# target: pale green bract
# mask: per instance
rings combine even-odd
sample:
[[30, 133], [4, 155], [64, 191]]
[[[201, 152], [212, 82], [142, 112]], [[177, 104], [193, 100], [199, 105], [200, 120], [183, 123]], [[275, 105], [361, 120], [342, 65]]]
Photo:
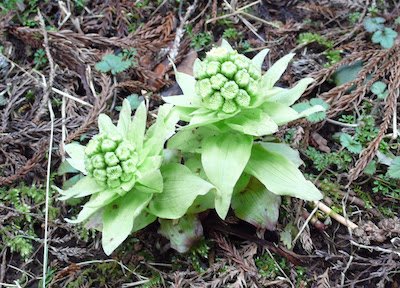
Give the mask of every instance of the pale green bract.
[[[276, 143], [254, 142], [254, 139], [277, 132], [279, 125], [325, 110], [322, 106], [316, 105], [299, 113], [290, 107], [298, 99], [313, 80], [309, 78], [300, 80], [293, 88], [287, 89], [274, 86], [284, 72], [294, 54], [287, 55], [280, 59], [262, 76], [261, 66], [268, 50], [263, 50], [251, 60], [233, 50], [227, 42], [223, 41], [221, 47], [212, 48], [203, 61], [197, 60], [194, 65], [194, 77], [175, 70], [177, 82], [181, 87], [184, 95], [165, 97], [164, 101], [175, 105], [173, 111], [178, 111], [181, 119], [190, 122], [168, 141], [168, 148], [181, 150], [184, 155], [188, 155], [185, 165], [196, 166], [196, 171], [203, 173], [203, 178], [213, 184], [216, 189], [197, 198], [189, 209], [189, 213], [197, 213], [214, 207], [221, 218], [225, 218], [232, 203], [237, 216], [261, 228], [271, 228], [276, 224], [280, 195], [288, 195], [308, 200], [318, 200], [322, 198], [320, 191], [309, 181], [307, 181], [297, 167], [300, 160], [298, 153], [286, 145]], [[275, 212], [264, 213], [265, 208], [263, 203], [254, 203], [255, 199], [273, 199]], [[244, 174], [255, 178], [239, 189], [238, 186]], [[254, 188], [265, 187], [253, 194]], [[200, 153], [200, 157], [190, 157], [194, 153]], [[279, 196], [274, 197], [271, 193]]]
[[86, 147], [75, 143], [66, 145], [66, 151], [72, 157], [67, 159], [71, 166], [77, 169], [86, 175], [73, 186], [65, 191], [55, 187], [62, 195], [61, 200], [91, 196], [75, 220], [66, 220], [72, 223], [77, 223], [87, 220], [90, 224], [101, 222], [100, 228], [102, 232], [102, 244], [105, 252], [108, 256], [128, 237], [131, 232], [141, 229], [151, 223], [158, 217], [165, 219], [176, 219], [182, 217], [198, 195], [204, 195], [215, 187], [198, 176], [179, 163], [163, 163], [164, 142], [174, 134], [178, 117], [177, 112], [171, 111], [172, 105], [164, 105], [159, 108], [157, 120], [146, 132], [147, 111], [143, 102], [139, 105], [134, 118], [131, 118], [131, 109], [128, 101], [124, 100], [118, 124], [114, 125], [108, 116], [101, 114], [98, 121], [100, 133], [92, 138]]

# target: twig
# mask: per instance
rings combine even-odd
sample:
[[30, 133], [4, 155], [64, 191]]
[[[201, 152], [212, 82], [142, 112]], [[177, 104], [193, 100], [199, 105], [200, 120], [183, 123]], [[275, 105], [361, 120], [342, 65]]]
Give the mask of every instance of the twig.
[[310, 221], [317, 210], [318, 208], [318, 207], [317, 205], [308, 217], [303, 225], [296, 236], [292, 242], [292, 246], [295, 246], [295, 244], [297, 240]]
[[[2, 261], [0, 271], [0, 283], [3, 282], [5, 274], [6, 266], [6, 254], [7, 256], [6, 250], [5, 250], [2, 256]], [[4, 231], [6, 231], [5, 229]], [[0, 285], [1, 287], [1, 283]]]
[[45, 25], [43, 17], [40, 11], [40, 9], [38, 9], [38, 15], [44, 39], [43, 40], [43, 44], [49, 63], [50, 68], [50, 72], [48, 81], [45, 85], [43, 98], [41, 104], [41, 108], [40, 108], [32, 121], [36, 123], [40, 120], [41, 116], [47, 111], [46, 107], [49, 97], [50, 97], [51, 89], [53, 85], [55, 74], [55, 68], [53, 59], [50, 52], [47, 30], [45, 29]]
[[46, 280], [45, 282], [47, 269], [48, 253], [48, 245], [47, 241], [48, 233], [49, 209], [49, 197], [50, 183], [51, 163], [51, 159], [53, 143], [54, 125], [54, 113], [52, 109], [51, 102], [52, 101], [48, 100], [48, 106], [50, 117], [51, 130], [50, 135], [48, 155], [47, 175], [46, 184], [46, 189], [45, 216], [45, 225], [44, 242], [43, 265], [43, 288], [46, 288]]
[[329, 118], [328, 118], [325, 120], [329, 123], [345, 127], [354, 128], [358, 127], [360, 125], [358, 124], [353, 124], [340, 122]]
[[335, 212], [330, 208], [323, 203], [319, 201], [313, 201], [314, 205], [316, 206], [322, 211], [333, 218], [340, 223], [353, 230], [358, 227], [356, 224], [340, 215]]

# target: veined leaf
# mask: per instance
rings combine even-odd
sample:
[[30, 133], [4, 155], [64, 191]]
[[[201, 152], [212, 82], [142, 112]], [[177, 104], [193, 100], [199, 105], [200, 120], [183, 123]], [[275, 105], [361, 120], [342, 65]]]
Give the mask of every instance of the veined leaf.
[[182, 217], [198, 195], [206, 195], [214, 186], [194, 174], [186, 167], [180, 164], [172, 163], [161, 168], [162, 175], [164, 180], [164, 189], [162, 193], [155, 195], [149, 205], [148, 210], [153, 214], [161, 218], [172, 219], [176, 219]]
[[395, 157], [392, 161], [390, 166], [388, 167], [387, 176], [394, 179], [400, 179], [400, 157]]
[[151, 199], [153, 195], [144, 193], [139, 193], [136, 191], [131, 191], [125, 195], [115, 200], [106, 207], [103, 213], [102, 245], [105, 253], [109, 256], [131, 233], [134, 226], [135, 219], [143, 210]]
[[111, 118], [108, 116], [104, 114], [100, 114], [98, 120], [99, 131], [101, 132], [108, 133], [116, 133], [118, 132], [117, 128], [112, 122]]
[[242, 173], [250, 157], [251, 149], [253, 141], [252, 136], [237, 134], [228, 133], [210, 137], [203, 141], [202, 162], [205, 173], [212, 184], [214, 184], [217, 189], [217, 193], [215, 205], [218, 215], [223, 219], [225, 218], [229, 209], [234, 186]]
[[85, 147], [77, 143], [73, 143], [65, 145], [65, 151], [69, 154], [71, 158], [66, 159], [69, 164], [80, 171], [85, 174], [87, 174], [84, 161], [85, 155]]
[[260, 142], [259, 144], [266, 150], [278, 153], [282, 155], [289, 160], [298, 167], [304, 164], [304, 163], [300, 157], [299, 153], [298, 151], [293, 149], [288, 145], [283, 143], [265, 142]]
[[264, 49], [261, 51], [256, 55], [255, 55], [253, 59], [251, 60], [253, 64], [257, 69], [261, 71], [262, 67], [262, 65], [266, 56], [270, 50], [268, 49]]
[[264, 184], [267, 189], [277, 195], [287, 195], [307, 200], [318, 200], [322, 198], [322, 194], [320, 192], [311, 182], [306, 180], [302, 174], [292, 162], [282, 155], [278, 153], [265, 150], [261, 145], [257, 144], [253, 146], [253, 147], [250, 159], [246, 167], [245, 171], [255, 177]]
[[114, 75], [127, 69], [132, 65], [132, 61], [131, 60], [125, 61], [123, 60], [122, 56], [118, 56], [113, 54], [107, 54], [102, 57], [102, 61], [96, 64], [95, 66], [96, 70], [100, 71], [101, 72], [110, 72]]
[[286, 69], [290, 60], [294, 57], [295, 53], [291, 53], [287, 55], [286, 55], [273, 64], [267, 71], [261, 79], [261, 85], [262, 89], [271, 89], [280, 78]]
[[269, 115], [262, 110], [257, 108], [250, 109], [244, 110], [236, 116], [232, 118], [225, 120], [225, 124], [233, 129], [248, 135], [258, 136], [262, 136], [272, 134], [278, 131], [278, 127], [276, 123], [269, 117]]
[[65, 191], [55, 186], [52, 187], [57, 190], [59, 193], [63, 195], [63, 196], [58, 199], [60, 200], [66, 200], [70, 198], [74, 198], [83, 197], [99, 192], [103, 191], [104, 187], [97, 184], [94, 178], [89, 176], [86, 176], [81, 179], [72, 187]]
[[274, 194], [267, 190], [264, 185], [255, 178], [253, 176], [245, 189], [234, 193], [232, 199], [232, 207], [237, 217], [257, 227], [258, 228], [267, 229], [271, 231], [275, 230], [279, 216], [280, 196]]
[[120, 134], [125, 138], [127, 137], [129, 133], [133, 133], [129, 130], [131, 123], [131, 109], [128, 100], [124, 99], [122, 106], [122, 108], [120, 112], [119, 119], [117, 126], [117, 128]]
[[198, 127], [191, 130], [183, 130], [179, 131], [168, 141], [167, 146], [169, 148], [178, 149], [184, 153], [201, 153], [202, 142], [205, 138], [219, 134], [218, 132], [207, 127]]
[[165, 237], [171, 241], [171, 247], [181, 253], [187, 252], [192, 245], [199, 239], [203, 236], [203, 228], [198, 218], [198, 215], [186, 215], [177, 220], [171, 220], [159, 219], [160, 224], [160, 228], [158, 232]]
[[340, 138], [341, 145], [348, 149], [351, 153], [355, 153], [357, 154], [361, 153], [362, 149], [362, 144], [357, 141], [354, 140], [349, 134], [345, 133], [341, 133]]

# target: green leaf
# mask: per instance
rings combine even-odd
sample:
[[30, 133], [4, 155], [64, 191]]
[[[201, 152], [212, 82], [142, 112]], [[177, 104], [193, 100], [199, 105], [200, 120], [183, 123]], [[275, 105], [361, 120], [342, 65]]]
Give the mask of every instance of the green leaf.
[[304, 164], [304, 163], [300, 157], [299, 153], [298, 151], [293, 149], [288, 145], [283, 143], [265, 142], [260, 142], [259, 144], [266, 150], [278, 153], [282, 155], [289, 160], [298, 167]]
[[295, 53], [291, 53], [283, 57], [273, 64], [264, 75], [261, 79], [261, 85], [262, 89], [267, 89], [265, 90], [271, 89], [280, 78], [286, 69], [290, 60], [294, 57]]
[[183, 153], [201, 153], [202, 142], [205, 138], [219, 134], [218, 132], [207, 127], [198, 127], [191, 130], [182, 130], [178, 132], [168, 141], [167, 146], [169, 148], [175, 149], [179, 149]]
[[[313, 98], [308, 102], [304, 102], [296, 104], [292, 106], [293, 109], [300, 113], [305, 111], [310, 108], [316, 106], [320, 106], [324, 108], [324, 109], [328, 109], [329, 107], [327, 103], [321, 99], [319, 98]], [[311, 121], [312, 122], [318, 122], [326, 118], [326, 114], [323, 110], [319, 112], [313, 113], [308, 116], [307, 115], [307, 120]]]
[[202, 163], [206, 174], [211, 183], [214, 184], [217, 189], [217, 193], [215, 205], [218, 214], [223, 220], [226, 216], [229, 208], [234, 186], [242, 173], [250, 157], [253, 140], [251, 136], [239, 134], [226, 133], [217, 136], [213, 136], [206, 139], [203, 141]]
[[134, 220], [134, 225], [132, 231], [133, 232], [138, 231], [144, 228], [155, 221], [157, 218], [157, 217], [151, 214], [144, 209]]
[[163, 152], [163, 160], [161, 165], [166, 165], [172, 163], [181, 163], [181, 151], [177, 149], [164, 149]]
[[376, 170], [376, 161], [374, 160], [365, 168], [364, 173], [368, 175], [372, 175], [371, 176], [375, 174]]
[[198, 218], [198, 215], [192, 215], [187, 215], [177, 220], [171, 220], [159, 219], [160, 225], [158, 232], [165, 237], [171, 241], [171, 247], [181, 253], [187, 252], [194, 243], [202, 237], [203, 233], [203, 228]]
[[100, 71], [101, 72], [110, 72], [110, 70], [113, 75], [116, 75], [116, 73], [122, 72], [127, 69], [132, 65], [132, 61], [131, 60], [125, 61], [123, 60], [122, 56], [118, 56], [113, 54], [107, 54], [102, 57], [102, 61], [100, 62], [95, 65], [96, 70]]
[[52, 187], [57, 190], [63, 196], [58, 199], [60, 200], [65, 200], [73, 197], [75, 198], [87, 196], [104, 190], [103, 186], [98, 185], [94, 178], [89, 176], [86, 176], [81, 179], [72, 187], [65, 191], [55, 186]]
[[258, 54], [254, 56], [252, 60], [251, 60], [253, 65], [259, 70], [261, 71], [262, 67], [262, 65], [266, 56], [270, 50], [268, 49], [263, 49], [263, 50], [258, 53]]
[[142, 149], [145, 132], [146, 126], [147, 114], [146, 107], [144, 102], [142, 102], [139, 106], [135, 113], [135, 115], [133, 119], [132, 120], [130, 128], [131, 133], [128, 133], [127, 138], [129, 140], [132, 142], [134, 147], [139, 151]]
[[379, 30], [383, 30], [384, 28], [383, 22], [384, 24], [386, 20], [382, 17], [376, 17], [370, 18], [372, 17], [368, 17], [364, 19], [363, 24], [364, 27], [366, 31], [372, 33]]
[[297, 112], [293, 109], [285, 105], [279, 103], [269, 102], [265, 102], [262, 106], [258, 107], [268, 114], [271, 118], [278, 126], [303, 117], [307, 117], [307, 116], [317, 112], [324, 111], [324, 107], [317, 105], [305, 110], [300, 113]]
[[292, 222], [289, 222], [285, 227], [283, 231], [281, 232], [280, 236], [281, 240], [285, 246], [289, 249], [293, 249], [292, 244], [293, 239], [297, 233], [297, 229], [293, 224]]
[[144, 150], [140, 156], [150, 155], [151, 156], [156, 155], [160, 155], [164, 147], [165, 141], [175, 133], [175, 126], [179, 119], [178, 115], [174, 110], [171, 113], [172, 105], [167, 104], [160, 106], [158, 113], [158, 117], [156, 123], [151, 126], [148, 130], [146, 134], [147, 139], [144, 144]]
[[400, 157], [395, 157], [392, 161], [391, 165], [388, 167], [387, 176], [394, 179], [400, 179]]
[[362, 149], [362, 144], [357, 141], [353, 139], [352, 138], [349, 134], [345, 133], [341, 133], [340, 138], [341, 145], [348, 149], [351, 153], [355, 153], [357, 154], [361, 153]]
[[116, 133], [118, 132], [117, 128], [112, 122], [111, 118], [104, 114], [100, 114], [98, 120], [99, 131], [101, 132], [108, 133]]
[[85, 146], [83, 146], [77, 143], [72, 143], [65, 145], [65, 151], [72, 157], [66, 159], [70, 165], [85, 174], [87, 174], [85, 167], [84, 159], [85, 157]]
[[100, 193], [96, 193], [92, 195], [89, 201], [84, 205], [77, 218], [73, 220], [69, 219], [64, 220], [70, 223], [79, 223], [86, 220], [87, 219], [99, 210], [114, 200], [119, 197], [119, 195], [113, 191], [109, 190], [105, 190]]
[[318, 200], [322, 198], [320, 191], [309, 181], [306, 180], [302, 174], [292, 162], [282, 155], [278, 153], [265, 150], [260, 144], [253, 145], [253, 147], [250, 159], [246, 167], [245, 171], [255, 177], [265, 185], [268, 190], [278, 195], [287, 195], [311, 201]]
[[[163, 178], [159, 169], [155, 170], [148, 171], [150, 172], [146, 174], [145, 174], [138, 179], [135, 188], [142, 192], [147, 193], [159, 193], [163, 191]], [[137, 185], [140, 183], [142, 185]]]
[[269, 115], [260, 109], [254, 108], [250, 109], [244, 110], [234, 117], [229, 119], [225, 120], [225, 124], [233, 129], [248, 135], [258, 136], [262, 136], [272, 134], [278, 131], [278, 127], [276, 123], [269, 117]]
[[73, 167], [68, 161], [63, 161], [65, 162], [62, 162], [57, 170], [57, 175], [60, 176], [64, 174], [71, 173], [75, 173], [79, 172], [79, 170]]
[[122, 197], [120, 197], [111, 203], [104, 209], [103, 216], [102, 243], [103, 249], [106, 254], [109, 255], [130, 235], [134, 226], [135, 219], [143, 210], [151, 199], [153, 195], [144, 193], [139, 193], [133, 190]]
[[194, 174], [186, 167], [180, 164], [172, 163], [161, 168], [161, 172], [164, 180], [164, 189], [162, 193], [155, 195], [149, 205], [148, 210], [151, 213], [161, 218], [174, 219], [182, 217], [198, 195], [206, 195], [214, 186]]
[[385, 90], [387, 86], [386, 83], [385, 83], [381, 81], [376, 81], [376, 82], [372, 84], [370, 89], [372, 93], [374, 93], [376, 95], [382, 94]]
[[280, 200], [280, 196], [274, 194], [267, 190], [264, 185], [255, 178], [252, 177], [248, 185], [244, 190], [235, 192], [232, 198], [232, 207], [237, 217], [261, 229], [267, 229], [271, 231], [275, 230], [279, 216]]
[[[136, 110], [139, 106], [142, 101], [143, 103], [143, 97], [141, 97], [139, 98], [138, 94], [133, 93], [133, 94], [130, 95], [125, 99], [129, 102], [131, 110]], [[141, 98], [142, 100], [139, 99]]]
[[121, 111], [120, 112], [119, 119], [118, 123], [117, 128], [120, 134], [125, 138], [129, 135], [127, 134], [133, 133], [130, 131], [131, 121], [131, 111], [129, 102], [125, 99], [123, 102]]
[[394, 44], [394, 40], [397, 36], [398, 35], [397, 32], [389, 28], [384, 28], [384, 30], [382, 31], [380, 30], [375, 32], [372, 37], [372, 42], [375, 43], [380, 43], [382, 47], [387, 49], [392, 47]]
[[277, 102], [281, 104], [289, 106], [299, 99], [306, 89], [308, 85], [314, 81], [312, 78], [304, 78], [299, 81], [293, 88], [289, 89], [285, 89], [277, 87], [275, 87], [279, 89], [275, 89], [271, 91], [279, 91], [278, 93], [275, 93], [271, 95], [268, 94], [269, 90], [265, 90], [264, 99], [266, 99], [270, 102]]

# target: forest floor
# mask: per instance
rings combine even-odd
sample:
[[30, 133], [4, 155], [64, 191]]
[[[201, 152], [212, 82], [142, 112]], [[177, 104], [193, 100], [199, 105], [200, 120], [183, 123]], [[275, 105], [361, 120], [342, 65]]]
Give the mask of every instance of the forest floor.
[[[0, 7], [0, 287], [42, 287], [44, 236], [47, 228], [48, 260], [45, 287], [399, 287], [400, 279], [400, 187], [400, 156], [397, 112], [400, 87], [400, 4], [393, 0], [233, 1], [219, 0], [197, 1], [149, 0], [145, 1], [111, 0], [102, 1], [68, 0], [62, 1], [4, 0]], [[297, 53], [279, 83], [283, 87], [292, 87], [300, 78], [311, 77], [315, 79], [299, 102], [316, 97], [330, 105], [322, 119], [302, 119], [283, 125], [275, 136], [298, 150], [305, 164], [300, 169], [324, 193], [324, 199], [317, 203], [283, 197], [279, 221], [275, 231], [259, 231], [231, 215], [222, 223], [212, 211], [204, 221], [204, 237], [187, 253], [179, 254], [169, 248], [168, 241], [157, 233], [157, 222], [131, 236], [108, 258], [101, 248], [101, 232], [68, 223], [63, 219], [76, 215], [81, 204], [56, 200], [60, 197], [51, 185], [62, 186], [73, 174], [66, 175], [58, 168], [65, 159], [64, 144], [76, 141], [85, 143], [98, 132], [97, 119], [102, 112], [116, 120], [123, 99], [128, 98], [133, 106], [142, 99], [148, 101], [151, 115], [155, 115], [163, 97], [180, 94], [170, 60], [176, 64], [180, 72], [192, 73], [192, 63], [224, 38], [237, 50], [250, 58], [265, 47], [271, 49], [262, 66], [265, 71], [281, 57], [291, 52]], [[114, 74], [97, 71], [94, 66], [110, 53], [118, 54], [132, 65]], [[279, 255], [262, 245], [262, 238], [288, 249]], [[45, 226], [46, 189], [49, 220]], [[226, 228], [216, 230], [211, 221]]]

